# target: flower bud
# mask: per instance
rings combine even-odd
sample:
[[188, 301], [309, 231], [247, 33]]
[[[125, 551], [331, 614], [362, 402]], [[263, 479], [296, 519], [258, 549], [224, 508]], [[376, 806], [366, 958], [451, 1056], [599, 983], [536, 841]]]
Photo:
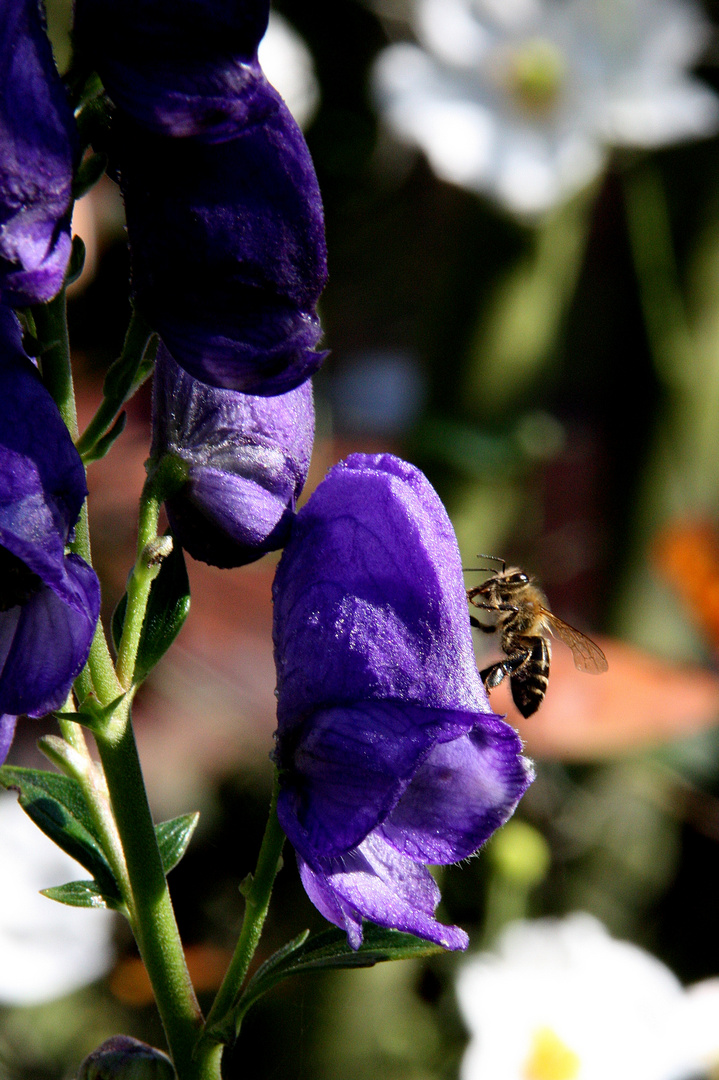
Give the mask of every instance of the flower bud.
[[187, 469], [187, 478], [180, 490], [166, 498], [166, 508], [174, 537], [196, 559], [222, 567], [245, 565], [284, 545], [294, 514], [295, 504], [307, 477], [314, 433], [314, 411], [310, 381], [285, 394], [267, 398], [214, 388], [191, 377], [176, 363], [162, 344], [157, 355], [153, 400], [153, 442], [151, 455], [156, 461], [169, 454], [181, 459]]
[[171, 1061], [164, 1053], [129, 1036], [120, 1035], [110, 1038], [88, 1056], [82, 1063], [76, 1080], [175, 1080], [175, 1072]]

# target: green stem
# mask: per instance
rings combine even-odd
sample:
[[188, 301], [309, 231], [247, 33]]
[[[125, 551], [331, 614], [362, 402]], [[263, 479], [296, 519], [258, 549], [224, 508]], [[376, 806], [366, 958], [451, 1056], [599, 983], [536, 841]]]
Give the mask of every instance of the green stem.
[[158, 463], [148, 477], [141, 496], [139, 517], [136, 561], [127, 588], [127, 603], [122, 635], [118, 649], [117, 676], [123, 688], [129, 690], [132, 685], [139, 644], [152, 582], [159, 572], [161, 553], [156, 550], [157, 532], [161, 505], [165, 498], [185, 482], [187, 475], [187, 466], [178, 458], [168, 455]]
[[202, 1018], [189, 975], [163, 868], [143, 779], [128, 706], [117, 710], [107, 728], [95, 736], [107, 782], [111, 804], [121, 841], [131, 883], [137, 944], [152, 984], [170, 1050], [179, 1080], [219, 1080], [220, 1055], [207, 1046], [204, 1053], [195, 1053], [195, 1047], [202, 1030]]
[[255, 871], [247, 888], [243, 888], [245, 899], [245, 910], [240, 935], [230, 964], [207, 1019], [207, 1031], [222, 1021], [235, 1004], [260, 939], [269, 906], [274, 881], [279, 868], [285, 837], [277, 817], [278, 781], [275, 777], [268, 819]]
[[[36, 306], [32, 310], [38, 340], [40, 344], [43, 381], [56, 403], [72, 439], [76, 440], [78, 433], [77, 413], [71, 365], [66, 313], [66, 296], [64, 288], [51, 303]], [[123, 691], [117, 679], [104, 632], [98, 623], [91, 648], [87, 666], [78, 679], [78, 691], [81, 697], [94, 690], [107, 704]], [[92, 564], [87, 507], [85, 503], [81, 511], [70, 548], [90, 565]]]

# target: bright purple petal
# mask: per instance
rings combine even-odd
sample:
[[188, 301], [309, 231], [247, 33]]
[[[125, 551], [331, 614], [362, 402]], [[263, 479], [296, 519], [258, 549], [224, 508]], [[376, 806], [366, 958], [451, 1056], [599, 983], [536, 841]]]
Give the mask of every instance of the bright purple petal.
[[274, 588], [279, 733], [325, 703], [399, 699], [433, 708], [492, 714], [474, 659], [466, 597], [456, 539], [443, 505], [420, 471], [392, 456], [354, 456], [334, 467], [299, 513], [277, 571]]
[[416, 862], [435, 864], [454, 863], [473, 854], [510, 816], [533, 777], [521, 755], [521, 742], [516, 733], [499, 719], [487, 718], [467, 735], [448, 743], [437, 744], [421, 764], [401, 799], [381, 826], [382, 835], [396, 850]]
[[14, 735], [17, 717], [10, 714], [0, 715], [0, 766], [4, 763], [7, 757]]
[[66, 560], [67, 592], [73, 594], [74, 602], [72, 606], [44, 584], [25, 604], [0, 613], [0, 712], [41, 716], [63, 704], [74, 680], [86, 661], [99, 613], [100, 593], [98, 580], [93, 570], [78, 557], [71, 555]]
[[9, 306], [29, 305], [49, 300], [61, 289], [70, 253], [71, 188], [77, 145], [74, 118], [54, 63], [38, 0], [14, 0], [0, 4], [0, 301]]
[[401, 797], [421, 763], [438, 740], [456, 739], [471, 728], [476, 719], [472, 714], [421, 708], [405, 702], [355, 702], [355, 704], [317, 710], [296, 741], [291, 737], [280, 744], [279, 765], [283, 779], [278, 805], [279, 820], [295, 848], [308, 860], [335, 856], [357, 846], [378, 823], [386, 818]]
[[361, 919], [366, 918], [379, 925], [403, 931], [433, 941], [450, 950], [466, 949], [469, 937], [460, 928], [439, 923], [433, 916], [440, 897], [439, 889], [428, 870], [403, 857], [379, 836], [373, 833], [358, 849], [336, 859], [309, 866], [298, 858], [302, 880], [313, 902], [322, 901], [320, 909], [327, 918], [347, 931], [350, 945], [357, 949], [362, 942]]
[[295, 505], [308, 473], [314, 433], [312, 388], [309, 382], [286, 394], [267, 398], [214, 388], [192, 378], [175, 363], [163, 345], [158, 352], [153, 400], [153, 459], [170, 453], [189, 465], [188, 479], [180, 491], [167, 500], [168, 517], [175, 537], [192, 556], [217, 566], [239, 566], [283, 545], [294, 516]]

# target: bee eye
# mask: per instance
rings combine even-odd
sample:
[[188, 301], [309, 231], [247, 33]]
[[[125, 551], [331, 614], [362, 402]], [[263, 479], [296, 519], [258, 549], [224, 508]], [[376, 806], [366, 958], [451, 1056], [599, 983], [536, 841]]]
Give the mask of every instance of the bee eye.
[[517, 580], [521, 583], [526, 584], [529, 580], [528, 575], [523, 572], [517, 573]]

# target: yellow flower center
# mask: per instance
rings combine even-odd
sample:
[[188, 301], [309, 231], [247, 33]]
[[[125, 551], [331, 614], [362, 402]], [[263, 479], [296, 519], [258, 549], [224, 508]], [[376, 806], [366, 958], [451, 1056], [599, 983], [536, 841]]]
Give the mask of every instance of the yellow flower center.
[[524, 1065], [522, 1080], [575, 1080], [579, 1076], [580, 1060], [576, 1053], [565, 1044], [551, 1028], [543, 1027], [534, 1031], [530, 1053]]
[[506, 78], [509, 90], [516, 103], [526, 111], [536, 114], [546, 114], [555, 106], [563, 89], [567, 75], [567, 66], [564, 56], [557, 46], [542, 37], [525, 41], [509, 51], [507, 58]]

